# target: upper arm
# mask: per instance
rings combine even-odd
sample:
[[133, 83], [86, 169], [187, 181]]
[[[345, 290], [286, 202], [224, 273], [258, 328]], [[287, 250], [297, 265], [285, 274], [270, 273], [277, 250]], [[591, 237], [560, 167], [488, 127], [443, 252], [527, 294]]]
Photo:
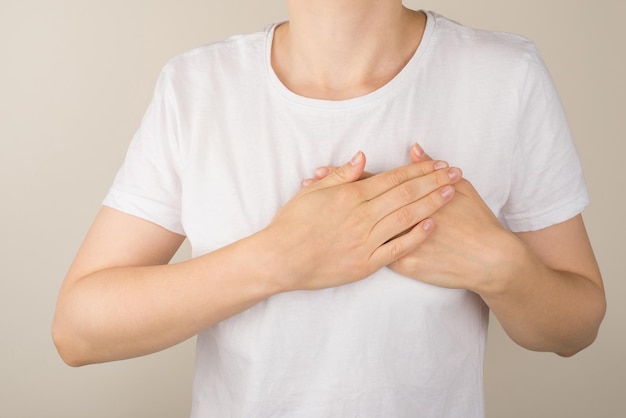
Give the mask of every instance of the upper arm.
[[92, 273], [109, 268], [116, 267], [141, 266], [167, 264], [185, 239], [185, 237], [145, 220], [108, 207], [103, 206], [97, 215], [74, 260], [66, 277], [64, 285], [72, 283]]
[[577, 215], [573, 218], [564, 222], [536, 231], [516, 233], [516, 234], [546, 266], [554, 270], [571, 272], [589, 279], [601, 288], [603, 288], [601, 276], [581, 215]]

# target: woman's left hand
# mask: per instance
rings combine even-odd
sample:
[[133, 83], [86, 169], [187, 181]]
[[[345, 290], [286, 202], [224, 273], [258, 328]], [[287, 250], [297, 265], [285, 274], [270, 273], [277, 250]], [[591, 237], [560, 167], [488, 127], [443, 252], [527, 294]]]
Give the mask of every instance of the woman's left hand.
[[[470, 182], [462, 178], [454, 187], [456, 191], [452, 201], [431, 216], [435, 228], [430, 237], [415, 250], [388, 266], [397, 273], [436, 286], [448, 288], [465, 288], [478, 293], [497, 290], [502, 279], [512, 276], [514, 266], [515, 252], [519, 245], [515, 243], [517, 239], [514, 234], [505, 229], [483, 200]], [[303, 182], [305, 186], [324, 177], [333, 170], [333, 167], [321, 167], [316, 170], [314, 178], [308, 179]], [[430, 159], [417, 144], [411, 150], [411, 158], [414, 163]]]

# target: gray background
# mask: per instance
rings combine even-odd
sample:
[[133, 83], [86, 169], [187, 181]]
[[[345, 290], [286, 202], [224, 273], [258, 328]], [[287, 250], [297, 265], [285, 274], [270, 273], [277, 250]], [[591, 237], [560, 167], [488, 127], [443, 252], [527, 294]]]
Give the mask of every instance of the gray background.
[[[74, 369], [65, 366], [57, 356], [49, 336], [56, 295], [64, 274], [121, 162], [127, 146], [150, 99], [159, 70], [172, 55], [235, 33], [253, 31], [286, 17], [285, 1], [149, 0], [0, 0], [0, 237], [2, 260], [0, 287], [0, 417], [83, 417], [186, 417], [189, 411], [194, 350], [193, 340], [146, 358]], [[520, 33], [536, 41], [555, 79], [569, 117], [587, 177], [593, 203], [584, 215], [605, 278], [609, 310], [596, 344], [571, 359], [562, 359], [552, 354], [526, 352], [507, 339], [496, 321], [492, 321], [486, 368], [487, 411], [489, 417], [580, 418], [625, 416], [624, 366], [626, 305], [623, 261], [626, 233], [623, 162], [626, 155], [623, 132], [625, 87], [624, 78], [626, 32], [623, 25], [626, 3], [620, 0], [596, 0], [592, 7], [583, 0], [435, 0], [405, 2], [409, 7], [433, 10], [471, 26]], [[178, 257], [185, 257], [189, 251], [185, 247]]]

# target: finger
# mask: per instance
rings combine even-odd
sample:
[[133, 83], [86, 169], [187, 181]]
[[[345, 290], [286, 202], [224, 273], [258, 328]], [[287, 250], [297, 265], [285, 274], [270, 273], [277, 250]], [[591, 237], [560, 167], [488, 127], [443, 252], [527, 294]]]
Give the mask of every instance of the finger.
[[335, 166], [321, 166], [323, 167], [318, 167], [314, 172], [314, 178], [318, 180], [322, 179], [326, 177], [331, 173], [337, 169], [337, 167]]
[[448, 164], [443, 161], [433, 161], [431, 160], [404, 166], [376, 175], [362, 181], [359, 185], [363, 188], [362, 192], [367, 200], [371, 200], [386, 193], [403, 184], [418, 178], [423, 177], [442, 169], [448, 169]]
[[455, 194], [455, 188], [449, 184], [428, 194], [423, 198], [412, 203], [401, 207], [381, 219], [372, 230], [371, 237], [377, 242], [384, 243], [411, 228], [417, 224], [428, 218], [450, 201], [451, 201]]
[[[462, 177], [462, 173], [460, 169], [454, 167], [446, 169], [438, 170], [425, 176], [408, 181], [386, 193], [368, 202], [368, 209], [374, 217], [380, 219], [408, 205], [413, 204], [426, 197], [437, 190], [441, 193], [449, 193], [450, 188], [446, 187], [452, 185], [459, 181]], [[411, 226], [418, 222], [416, 219]]]
[[[417, 142], [410, 149], [410, 158], [413, 163], [418, 163], [424, 161], [428, 161], [433, 160], [423, 149]], [[478, 195], [478, 194], [472, 185], [466, 180], [463, 180], [456, 183], [455, 188], [459, 193], [472, 195], [470, 194]]]
[[[316, 180], [320, 180], [328, 175], [338, 168], [339, 167], [333, 166], [321, 166], [323, 167], [318, 167], [314, 172], [314, 177]], [[365, 171], [363, 171], [363, 172], [359, 178], [359, 180], [361, 180], [369, 178], [373, 176], [373, 174], [369, 172]]]
[[331, 172], [325, 177], [314, 183], [310, 184], [310, 188], [320, 189], [353, 182], [359, 179], [364, 171], [366, 160], [364, 153], [360, 151], [355, 154], [355, 155], [349, 162]]
[[427, 154], [425, 152], [421, 146], [417, 143], [416, 143], [411, 147], [410, 152], [410, 157], [412, 162], [415, 163], [432, 160], [432, 158]]
[[435, 228], [434, 220], [427, 218], [415, 226], [406, 233], [399, 236], [387, 242], [376, 249], [370, 258], [371, 262], [376, 265], [386, 266], [394, 262], [413, 251], [426, 240]]
[[308, 178], [304, 180], [303, 180], [300, 187], [305, 188], [314, 183], [318, 181], [318, 179], [314, 178]]

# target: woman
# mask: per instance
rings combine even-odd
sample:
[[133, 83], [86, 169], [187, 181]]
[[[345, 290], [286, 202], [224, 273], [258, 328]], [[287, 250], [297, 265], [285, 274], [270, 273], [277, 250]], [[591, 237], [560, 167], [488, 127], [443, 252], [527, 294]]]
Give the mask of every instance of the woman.
[[[525, 348], [571, 355], [593, 342], [605, 310], [602, 282], [580, 215], [587, 202], [584, 182], [564, 116], [549, 76], [532, 44], [519, 36], [468, 29], [435, 14], [407, 10], [399, 0], [290, 0], [288, 22], [183, 54], [166, 65], [141, 127], [133, 141], [126, 160], [63, 284], [53, 326], [55, 342], [66, 363], [77, 365], [128, 358], [158, 351], [199, 334], [192, 416], [280, 416], [483, 417], [482, 365], [489, 308], [514, 340]], [[174, 265], [166, 265], [186, 236], [193, 248], [193, 259]]]

